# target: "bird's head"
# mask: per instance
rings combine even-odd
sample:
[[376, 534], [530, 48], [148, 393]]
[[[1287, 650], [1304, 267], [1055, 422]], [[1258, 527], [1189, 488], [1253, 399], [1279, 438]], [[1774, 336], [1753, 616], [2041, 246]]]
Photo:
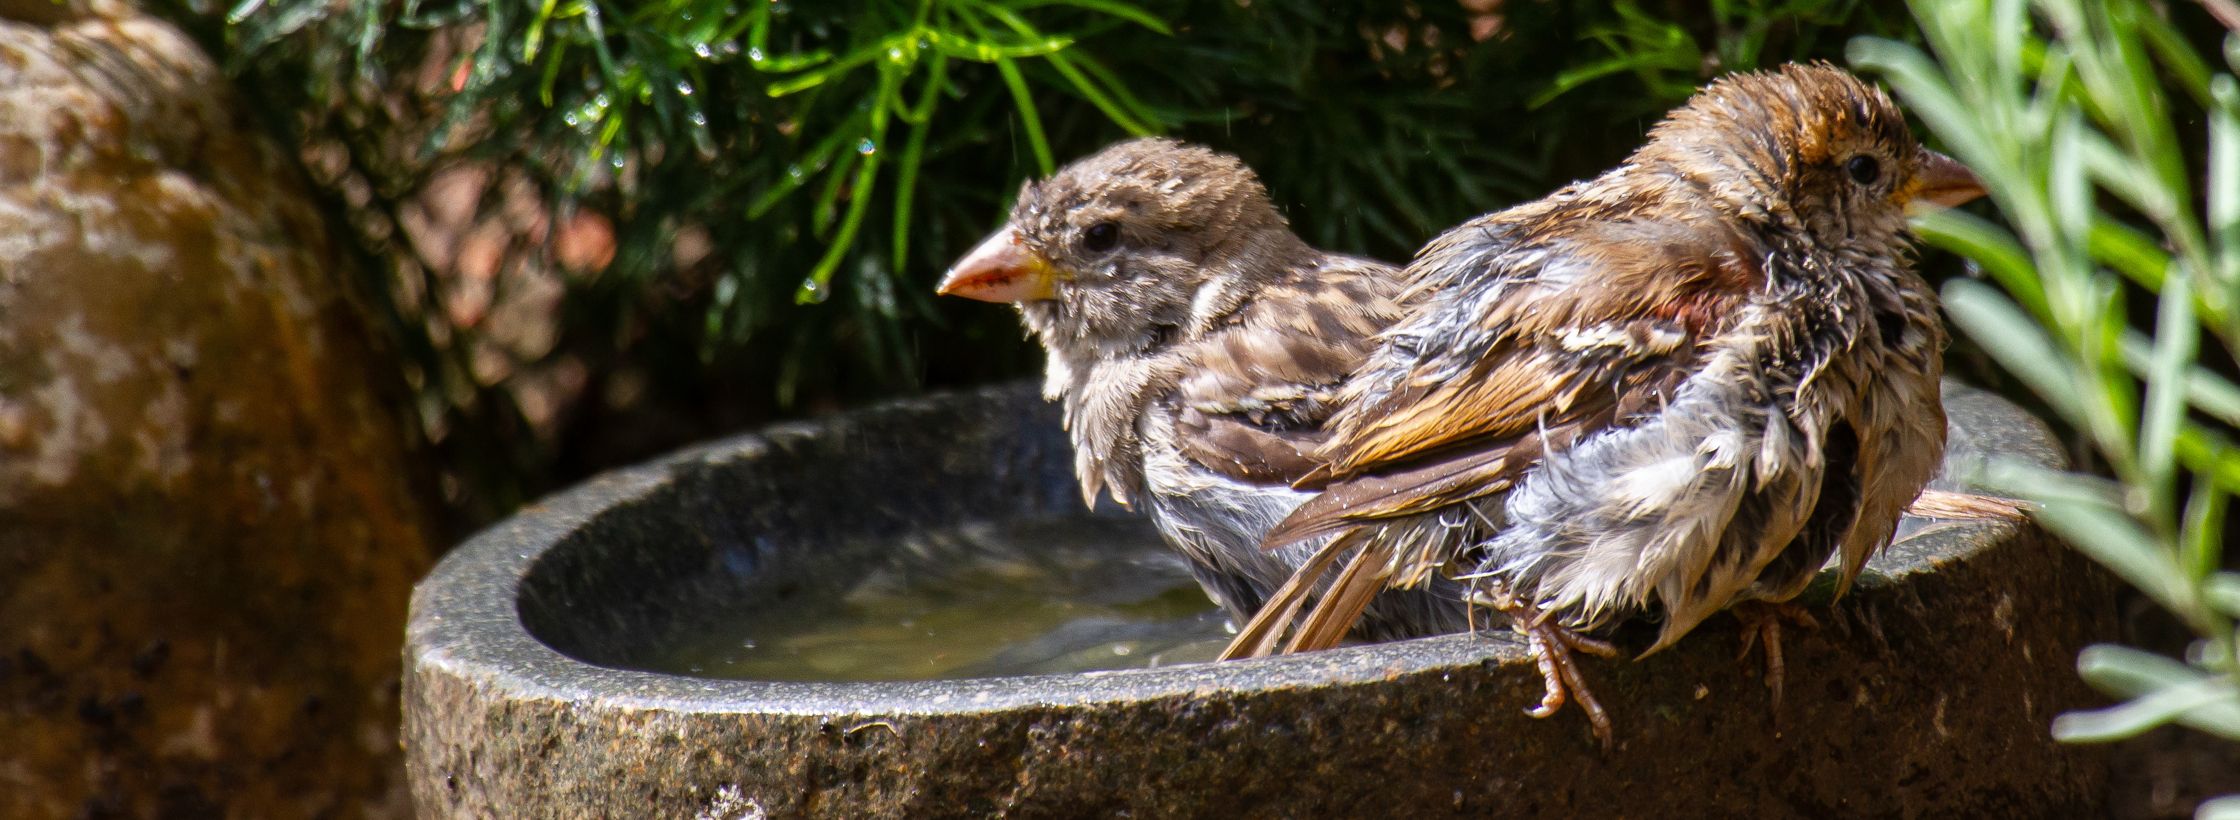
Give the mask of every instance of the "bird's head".
[[939, 286], [940, 294], [1019, 304], [1028, 324], [1048, 346], [1105, 358], [1154, 348], [1202, 320], [1211, 304], [1241, 300], [1255, 279], [1276, 273], [1311, 251], [1292, 234], [1255, 174], [1235, 157], [1168, 139], [1148, 138], [1118, 143], [1022, 188], [1008, 221], [953, 266]]
[[1656, 128], [1633, 162], [1667, 169], [1706, 189], [1718, 205], [1748, 220], [1803, 233], [1818, 246], [1839, 252], [1901, 254], [1908, 211], [1961, 204], [1984, 193], [1975, 177], [1957, 161], [1921, 145], [1907, 128], [1902, 112], [1883, 92], [1841, 69], [1826, 64], [1792, 65], [1772, 71], [1731, 75], [1703, 89]]

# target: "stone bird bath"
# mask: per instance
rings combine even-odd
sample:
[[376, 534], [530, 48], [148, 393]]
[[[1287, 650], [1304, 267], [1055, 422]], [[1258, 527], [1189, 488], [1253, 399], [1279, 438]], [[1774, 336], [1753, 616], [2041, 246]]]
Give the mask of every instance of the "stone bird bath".
[[[712, 443], [601, 476], [525, 509], [454, 551], [415, 593], [406, 645], [405, 734], [413, 796], [422, 815], [530, 817], [1343, 816], [2078, 816], [2099, 804], [2104, 773], [2093, 751], [2053, 744], [2046, 727], [2056, 713], [2095, 702], [2071, 668], [2079, 647], [2114, 630], [2111, 587], [2084, 560], [2024, 523], [1941, 524], [1879, 557], [1846, 599], [1810, 598], [1823, 628], [1788, 631], [1786, 705], [1772, 716], [1757, 655], [1739, 663], [1735, 621], [1716, 617], [1675, 648], [1640, 662], [1589, 661], [1585, 671], [1617, 721], [1617, 749], [1603, 754], [1572, 710], [1546, 721], [1524, 715], [1541, 686], [1520, 642], [1505, 632], [1459, 635], [1254, 661], [1073, 674], [883, 683], [733, 681], [635, 670], [702, 613], [849, 573], [860, 545], [963, 522], [1080, 510], [1057, 414], [1024, 385], [913, 400]], [[1994, 452], [2050, 464], [2060, 457], [2043, 425], [1983, 392], [1948, 386], [1954, 460]]]

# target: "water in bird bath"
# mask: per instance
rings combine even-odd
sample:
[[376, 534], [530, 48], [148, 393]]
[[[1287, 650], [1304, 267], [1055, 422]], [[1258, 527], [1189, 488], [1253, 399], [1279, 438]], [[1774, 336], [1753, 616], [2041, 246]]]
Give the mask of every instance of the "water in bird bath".
[[1223, 619], [1185, 569], [1142, 521], [1082, 515], [986, 523], [911, 536], [891, 548], [865, 551], [885, 558], [842, 589], [799, 589], [763, 597], [748, 608], [712, 617], [652, 664], [661, 671], [707, 677], [784, 681], [926, 680], [1160, 666], [1213, 659], [1228, 639]]

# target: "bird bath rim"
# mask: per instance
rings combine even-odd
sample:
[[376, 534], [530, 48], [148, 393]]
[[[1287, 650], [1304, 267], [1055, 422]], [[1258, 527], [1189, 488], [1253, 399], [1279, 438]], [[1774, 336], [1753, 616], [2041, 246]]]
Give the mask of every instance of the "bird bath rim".
[[[960, 678], [923, 681], [761, 681], [700, 677], [613, 667], [577, 657], [539, 638], [525, 621], [515, 595], [482, 593], [518, 590], [538, 572], [540, 562], [599, 517], [630, 506], [679, 480], [687, 472], [769, 455], [773, 439], [816, 435], [833, 423], [830, 419], [783, 424], [698, 445], [634, 466], [611, 471], [528, 506], [455, 549], [418, 588], [407, 643], [420, 649], [420, 662], [535, 697], [588, 701], [628, 708], [817, 715], [873, 710], [883, 714], [927, 715], [990, 712], [1029, 706], [1082, 705], [1124, 702], [1159, 696], [1372, 683], [1396, 674], [1487, 662], [1529, 662], [1522, 642], [1506, 632], [1485, 631], [1263, 659], [1074, 673]], [[1014, 401], [1031, 386], [1009, 385], [900, 400], [857, 413], [907, 413], [961, 402]], [[442, 615], [429, 614], [440, 599]]]
[[[1766, 720], [1763, 681], [1733, 655], [1739, 633], [1722, 618], [1649, 660], [1589, 664], [1590, 683], [1618, 721], [1617, 754], [1601, 754], [1576, 715], [1527, 718], [1542, 681], [1508, 632], [1437, 637], [1257, 660], [1090, 673], [896, 682], [769, 682], [689, 677], [595, 666], [560, 651], [624, 658], [681, 619], [660, 620], [758, 580], [812, 579], [859, 556], [832, 545], [984, 519], [1082, 510], [1058, 413], [1025, 384], [914, 399], [709, 443], [593, 479], [523, 510], [454, 551], [416, 591], [405, 650], [404, 734], [413, 800], [423, 814], [449, 816], [1067, 816], [1128, 811], [1147, 816], [1366, 814], [1402, 804], [1522, 817], [1620, 813], [1730, 814], [1753, 805], [1774, 815], [1816, 805], [1843, 814], [2034, 816], [2095, 801], [2105, 774], [2092, 753], [2053, 743], [2044, 728], [2056, 712], [2097, 702], [2071, 671], [2076, 651], [2113, 631], [2113, 599], [2103, 574], [2032, 526], [1985, 522], [1943, 527], [1882, 554], [1818, 629], [1784, 642], [1790, 669], [1783, 726]], [[1953, 387], [1954, 445], [2053, 463], [2059, 456], [2043, 425], [1987, 394]], [[558, 649], [531, 635], [524, 618], [552, 617], [564, 639]], [[1322, 777], [1331, 771], [1398, 771], [1395, 777]], [[552, 584], [525, 585], [545, 555]], [[584, 549], [573, 563], [559, 547], [574, 532]], [[1860, 782], [1906, 783], [1901, 789], [1859, 791]]]
[[[580, 659], [541, 640], [525, 622], [516, 593], [555, 551], [570, 545], [569, 535], [692, 476], [737, 461], [769, 457], [786, 440], [815, 437], [837, 425], [874, 414], [922, 415], [959, 404], [1018, 402], [1033, 387], [1016, 384], [897, 401], [829, 419], [791, 423], [686, 448], [642, 464], [608, 472], [526, 507], [452, 551], [416, 591], [408, 638], [421, 663], [531, 696], [645, 709], [800, 715], [870, 712], [904, 715], [973, 714], [1036, 706], [1111, 704], [1160, 697], [1373, 684], [1400, 675], [1482, 664], [1532, 663], [1521, 640], [1504, 630], [1490, 630], [1260, 659], [1093, 672], [913, 681], [785, 682], [708, 678], [610, 667]], [[1935, 560], [1963, 560], [1968, 553], [1938, 554], [1932, 550], [1892, 550], [1878, 556], [1860, 582], [1879, 585], [1928, 568]], [[2060, 463], [2041, 424], [1980, 390], [1952, 386], [1947, 401], [1989, 407], [1994, 415], [2038, 427], [2042, 452], [2018, 454], [2044, 464]], [[2001, 541], [2003, 533], [1979, 530], [2017, 525], [1980, 521], [1926, 539], [1975, 550]]]

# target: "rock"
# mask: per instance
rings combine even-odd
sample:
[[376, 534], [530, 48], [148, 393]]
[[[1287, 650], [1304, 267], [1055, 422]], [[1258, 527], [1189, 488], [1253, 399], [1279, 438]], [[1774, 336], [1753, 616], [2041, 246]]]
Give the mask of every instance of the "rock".
[[415, 472], [392, 402], [369, 387], [399, 371], [369, 340], [343, 289], [351, 268], [289, 155], [263, 137], [212, 62], [182, 33], [119, 3], [0, 0], [0, 749], [0, 817], [141, 815], [270, 817], [403, 812], [395, 687], [407, 589], [432, 560], [428, 511], [406, 478]]
[[[2085, 559], [2021, 522], [1933, 525], [1878, 558], [1844, 601], [1810, 600], [1825, 627], [1787, 633], [1785, 709], [1772, 716], [1756, 658], [1738, 663], [1735, 621], [1716, 617], [1672, 649], [1638, 662], [1587, 661], [1586, 672], [1616, 719], [1617, 750], [1602, 754], [1573, 711], [1537, 721], [1522, 712], [1540, 696], [1540, 676], [1508, 633], [1448, 636], [1253, 661], [1081, 674], [902, 683], [789, 683], [703, 679], [632, 670], [700, 612], [753, 593], [759, 578], [812, 579], [854, 545], [964, 521], [1076, 509], [1079, 503], [1056, 413], [1026, 386], [920, 400], [696, 447], [644, 466], [611, 472], [525, 510], [453, 552], [416, 591], [407, 642], [406, 739], [415, 804], [425, 815], [574, 817], [1309, 816], [2088, 816], [2103, 797], [2104, 767], [2095, 749], [2056, 745], [2047, 726], [2060, 711], [2099, 703], [2072, 671], [2077, 649], [2114, 631], [2113, 588]], [[2060, 458], [2045, 427], [1998, 399], [1958, 386], [1947, 391], [1955, 432], [1947, 460], [1992, 452], [2053, 464]]]

